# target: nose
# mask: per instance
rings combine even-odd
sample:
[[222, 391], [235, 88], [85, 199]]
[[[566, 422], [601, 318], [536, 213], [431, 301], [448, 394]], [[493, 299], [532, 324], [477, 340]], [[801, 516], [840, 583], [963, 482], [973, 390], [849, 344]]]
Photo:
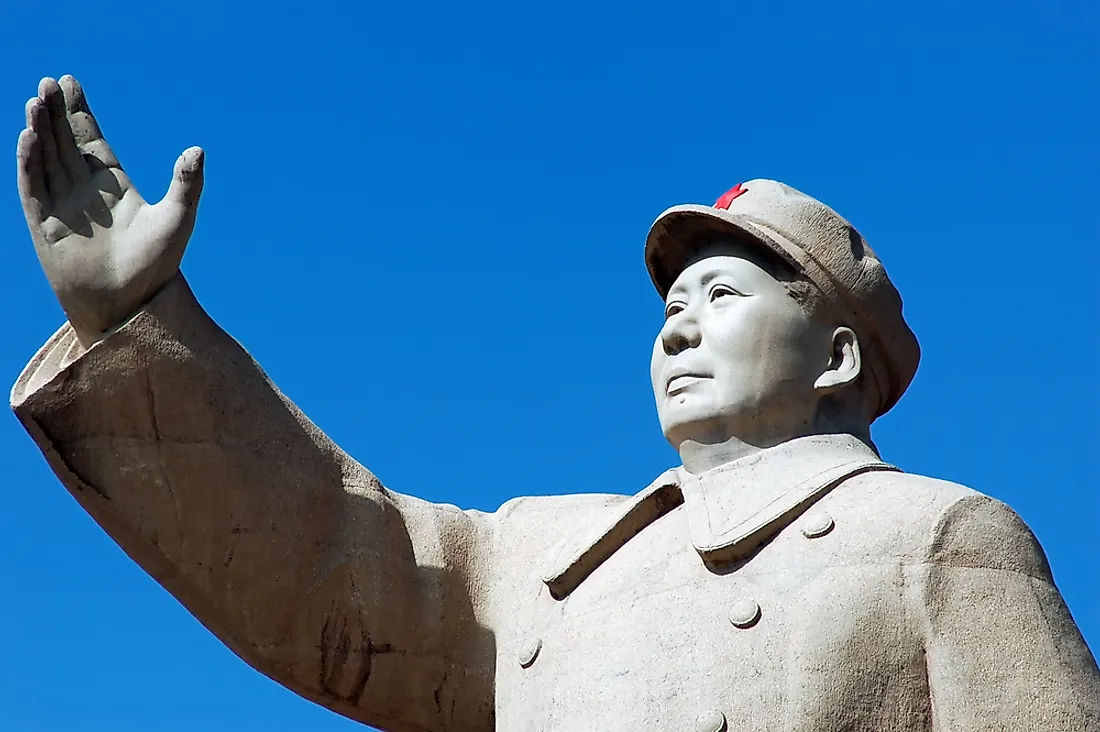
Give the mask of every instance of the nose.
[[693, 312], [689, 308], [667, 318], [660, 332], [660, 337], [665, 354], [671, 356], [679, 353], [687, 349], [696, 347], [700, 344], [701, 336], [699, 325]]

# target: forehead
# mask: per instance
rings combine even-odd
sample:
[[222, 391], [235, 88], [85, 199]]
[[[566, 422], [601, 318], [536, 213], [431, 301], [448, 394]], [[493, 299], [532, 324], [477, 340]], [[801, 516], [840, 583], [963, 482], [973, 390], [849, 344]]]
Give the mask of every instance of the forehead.
[[708, 241], [696, 247], [692, 254], [685, 261], [684, 266], [669, 290], [669, 294], [710, 280], [717, 276], [728, 274], [752, 278], [762, 281], [777, 282], [784, 279], [780, 263], [770, 256], [758, 245], [731, 239], [718, 239]]

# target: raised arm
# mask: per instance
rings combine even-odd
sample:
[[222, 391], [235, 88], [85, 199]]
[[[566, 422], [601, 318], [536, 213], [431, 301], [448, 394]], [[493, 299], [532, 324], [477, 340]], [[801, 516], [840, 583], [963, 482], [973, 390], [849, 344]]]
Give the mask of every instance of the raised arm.
[[392, 493], [329, 440], [277, 390], [243, 349], [212, 322], [195, 300], [177, 268], [193, 224], [202, 179], [200, 150], [184, 152], [166, 200], [152, 206], [139, 197], [106, 145], [75, 81], [64, 77], [60, 84], [46, 79], [28, 106], [28, 126], [19, 140], [20, 191], [40, 260], [70, 320], [34, 357], [12, 391], [13, 408], [69, 491], [118, 544], [230, 647], [253, 666], [302, 695], [358, 720], [389, 730], [490, 729], [494, 643], [483, 626], [483, 599], [473, 578], [482, 572], [491, 528], [478, 515]]

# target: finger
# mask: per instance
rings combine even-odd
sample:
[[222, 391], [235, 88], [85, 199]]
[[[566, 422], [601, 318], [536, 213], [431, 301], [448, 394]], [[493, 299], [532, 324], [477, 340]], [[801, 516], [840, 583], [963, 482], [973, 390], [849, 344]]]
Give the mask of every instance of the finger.
[[118, 160], [110, 146], [104, 138], [98, 124], [87, 103], [83, 88], [77, 80], [70, 75], [64, 75], [58, 81], [63, 93], [67, 112], [75, 141], [92, 175], [104, 168], [121, 168]]
[[121, 166], [117, 158], [104, 138], [87, 143], [83, 147], [83, 157], [90, 170], [93, 175], [100, 170], [107, 168], [113, 168], [121, 170]]
[[75, 141], [68, 117], [64, 95], [57, 81], [51, 78], [45, 78], [40, 83], [38, 96], [45, 101], [54, 135], [55, 144], [60, 161], [72, 184], [77, 185], [85, 183], [89, 177], [89, 172]]
[[63, 75], [59, 81], [65, 100], [68, 115], [75, 141], [93, 177], [104, 168], [114, 168], [121, 169], [121, 165], [110, 146], [104, 138], [98, 123], [88, 105], [83, 88], [77, 80], [70, 75]]
[[28, 101], [26, 106], [27, 128], [35, 133], [41, 148], [45, 182], [51, 201], [51, 205], [55, 205], [57, 201], [69, 191], [70, 187], [69, 179], [59, 160], [53, 132], [45, 102], [38, 96]]
[[85, 146], [94, 141], [102, 140], [103, 136], [98, 124], [87, 103], [83, 88], [77, 80], [70, 75], [65, 75], [60, 78], [59, 83], [63, 93], [66, 109], [76, 144], [83, 152], [87, 152]]
[[199, 147], [191, 147], [183, 152], [175, 163], [173, 178], [164, 200], [182, 204], [185, 208], [190, 208], [196, 205], [201, 194], [204, 182], [204, 151]]
[[46, 217], [50, 207], [49, 196], [45, 181], [44, 161], [42, 153], [42, 144], [37, 134], [29, 129], [24, 129], [20, 134], [17, 147], [18, 189], [28, 224], [33, 228], [39, 227]]

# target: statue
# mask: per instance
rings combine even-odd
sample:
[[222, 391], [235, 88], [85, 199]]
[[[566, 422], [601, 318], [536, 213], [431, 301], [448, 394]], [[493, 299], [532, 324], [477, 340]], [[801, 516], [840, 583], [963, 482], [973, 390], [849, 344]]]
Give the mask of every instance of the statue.
[[77, 81], [43, 79], [18, 142], [19, 191], [39, 258], [68, 319], [31, 360], [12, 391], [12, 407], [65, 487], [122, 548], [240, 657], [293, 692], [353, 719], [394, 732], [521, 730], [1037, 730], [1065, 732], [1100, 729], [1100, 672], [1057, 589], [1036, 538], [1007, 506], [959, 485], [904, 473], [879, 457], [869, 427], [903, 395], [917, 367], [919, 347], [902, 314], [901, 299], [871, 248], [848, 222], [819, 201], [771, 180], [740, 183], [711, 206], [675, 206], [656, 219], [645, 245], [646, 262], [667, 316], [654, 344], [651, 371], [660, 425], [683, 462], [634, 495], [571, 495], [511, 500], [492, 514], [425, 502], [390, 490], [332, 442], [273, 386], [250, 356], [205, 314], [179, 270], [203, 186], [203, 151], [184, 151], [165, 199], [151, 206], [134, 189], [97, 125]]

